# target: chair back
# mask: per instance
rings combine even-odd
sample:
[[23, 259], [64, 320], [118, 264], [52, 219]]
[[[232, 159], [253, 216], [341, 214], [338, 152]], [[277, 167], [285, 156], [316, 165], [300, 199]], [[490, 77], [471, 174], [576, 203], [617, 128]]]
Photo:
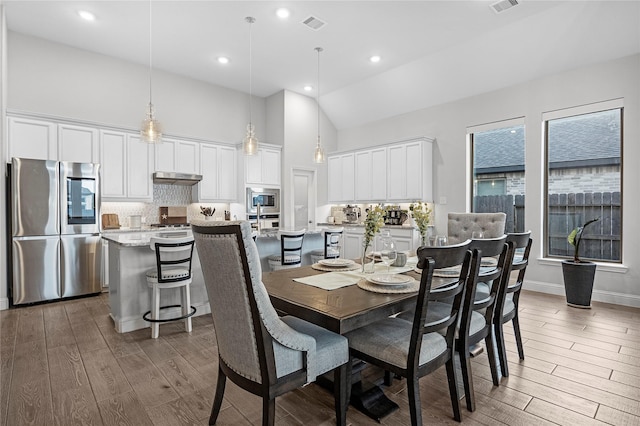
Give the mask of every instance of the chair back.
[[294, 231], [288, 231], [282, 230], [278, 231], [278, 235], [281, 245], [281, 265], [292, 265], [301, 264], [302, 260], [302, 249], [304, 237], [306, 229]]
[[502, 236], [504, 233], [506, 221], [506, 214], [502, 212], [490, 213], [454, 213], [448, 213], [448, 222], [447, 227], [449, 244], [456, 244], [471, 238], [474, 231], [482, 231], [485, 238], [494, 238]]
[[[172, 238], [164, 237], [151, 237], [149, 246], [151, 250], [154, 250], [156, 257], [157, 279], [157, 283], [168, 283], [189, 280], [192, 276], [191, 271], [194, 242], [193, 236]], [[173, 275], [166, 272], [177, 269], [187, 272], [187, 274]]]
[[344, 230], [343, 226], [338, 228], [331, 228], [323, 230], [324, 238], [324, 259], [334, 258], [338, 258], [341, 256], [340, 251], [340, 239], [342, 236]]
[[[407, 365], [417, 369], [419, 364], [417, 357], [420, 353], [423, 334], [434, 332], [447, 328], [446, 339], [448, 348], [453, 348], [457, 324], [470, 267], [472, 263], [472, 253], [468, 248], [470, 241], [461, 244], [438, 247], [423, 246], [418, 249], [418, 264], [422, 271], [420, 282], [420, 288], [417, 299], [409, 351], [409, 359]], [[434, 268], [446, 268], [460, 265], [460, 272], [458, 277], [451, 278], [451, 282], [436, 289], [432, 289]], [[448, 312], [443, 316], [439, 316], [437, 321], [426, 323], [429, 302], [445, 302], [450, 307]]]
[[230, 222], [208, 222], [202, 221], [198, 224], [191, 224], [203, 273], [215, 329], [219, 355], [227, 366], [242, 376], [257, 383], [272, 383], [276, 381], [276, 376], [272, 337], [265, 329], [270, 321], [277, 321], [277, 314], [270, 302], [265, 288], [261, 281], [262, 275], [260, 260], [256, 245], [252, 238], [250, 225], [248, 221]]
[[[502, 312], [504, 307], [505, 299], [508, 294], [513, 293], [514, 302], [517, 307], [520, 291], [522, 287], [532, 245], [531, 230], [523, 233], [511, 233], [507, 234], [507, 242], [513, 243], [513, 253], [510, 267], [506, 277], [505, 290], [500, 296], [497, 302], [497, 312]], [[512, 271], [518, 271], [518, 275], [514, 284], [510, 284], [509, 280]]]

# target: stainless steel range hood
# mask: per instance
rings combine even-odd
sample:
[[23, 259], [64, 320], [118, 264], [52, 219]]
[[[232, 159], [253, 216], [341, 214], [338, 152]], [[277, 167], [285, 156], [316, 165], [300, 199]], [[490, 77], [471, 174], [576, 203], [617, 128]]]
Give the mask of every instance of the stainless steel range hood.
[[194, 174], [171, 172], [153, 172], [153, 183], [157, 184], [174, 185], [191, 186], [196, 184], [202, 180], [202, 175]]

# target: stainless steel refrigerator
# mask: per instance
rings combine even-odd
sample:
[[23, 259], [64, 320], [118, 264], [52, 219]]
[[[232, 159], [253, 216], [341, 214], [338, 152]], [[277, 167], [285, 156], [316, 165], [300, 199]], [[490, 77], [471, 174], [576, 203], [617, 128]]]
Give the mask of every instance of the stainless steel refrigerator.
[[11, 266], [10, 270], [11, 304], [19, 305], [95, 293], [102, 291], [100, 276], [101, 264], [99, 170], [99, 164], [62, 162], [43, 160], [13, 158], [9, 172], [9, 197], [11, 206], [10, 225], [12, 237], [10, 254]]

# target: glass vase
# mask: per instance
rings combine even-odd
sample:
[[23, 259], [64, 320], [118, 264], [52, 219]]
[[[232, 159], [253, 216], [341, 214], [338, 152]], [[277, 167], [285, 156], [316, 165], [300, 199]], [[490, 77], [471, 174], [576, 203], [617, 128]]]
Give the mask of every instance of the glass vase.
[[373, 246], [369, 246], [363, 250], [361, 262], [362, 266], [361, 273], [374, 273], [375, 269], [375, 262], [373, 254]]

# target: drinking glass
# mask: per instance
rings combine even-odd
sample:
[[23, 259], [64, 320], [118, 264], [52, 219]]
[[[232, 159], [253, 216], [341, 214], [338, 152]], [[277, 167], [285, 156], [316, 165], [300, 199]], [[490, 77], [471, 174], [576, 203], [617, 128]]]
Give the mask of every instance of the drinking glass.
[[473, 231], [472, 234], [472, 239], [482, 239], [484, 238], [484, 234], [483, 231]]
[[437, 246], [446, 246], [447, 244], [447, 236], [437, 236]]
[[382, 263], [387, 266], [387, 273], [390, 273], [390, 265], [395, 262], [397, 256], [397, 252], [395, 244], [392, 238], [388, 237], [386, 238], [382, 238], [381, 243], [381, 250], [380, 254]]

